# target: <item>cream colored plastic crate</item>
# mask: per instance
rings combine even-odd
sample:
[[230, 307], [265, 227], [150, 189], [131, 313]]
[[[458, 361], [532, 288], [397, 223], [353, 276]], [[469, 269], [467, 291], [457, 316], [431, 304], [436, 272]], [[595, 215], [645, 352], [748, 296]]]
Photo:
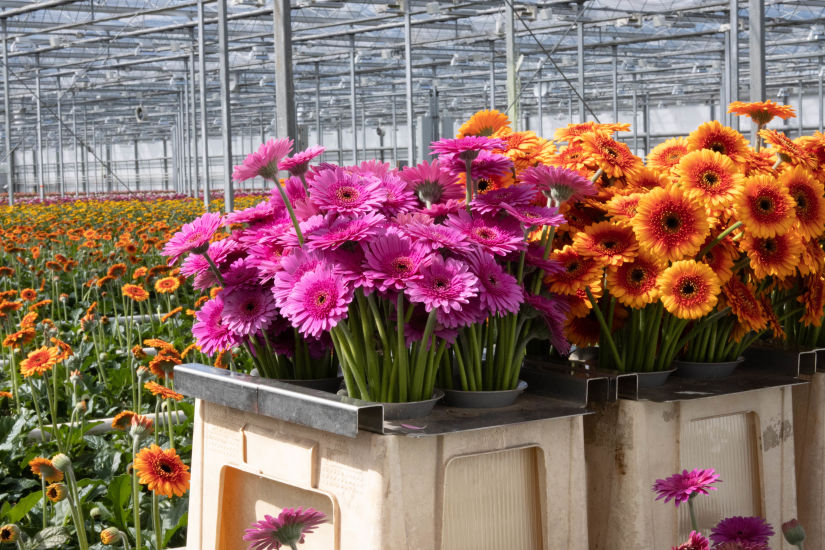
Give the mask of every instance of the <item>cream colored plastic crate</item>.
[[353, 439], [203, 401], [196, 400], [188, 539], [188, 550], [238, 550], [246, 547], [241, 538], [245, 528], [265, 514], [275, 515], [285, 507], [311, 506], [324, 512], [331, 520], [306, 539], [305, 550], [478, 550], [508, 548], [523, 550], [588, 549], [587, 532], [582, 416], [525, 422], [504, 427], [421, 437], [383, 435], [362, 431]]
[[718, 396], [667, 402], [621, 400], [600, 406], [596, 414], [584, 418], [588, 487], [588, 512], [590, 548], [615, 550], [668, 548], [687, 539], [690, 525], [686, 503], [677, 509], [672, 502], [656, 501], [652, 488], [654, 481], [685, 469], [714, 467], [723, 480], [709, 496], [699, 496], [695, 502], [700, 529], [707, 534], [720, 519], [733, 515], [760, 515], [773, 525], [777, 533], [769, 543], [774, 550], [791, 548], [782, 537], [780, 527], [782, 522], [796, 516], [796, 490], [794, 466], [793, 416], [790, 386], [780, 386]]
[[825, 473], [825, 373], [814, 373], [810, 379], [810, 384], [793, 387], [793, 398], [794, 438], [796, 449], [796, 468], [798, 499], [798, 518], [807, 533], [805, 544], [806, 550], [825, 550]]

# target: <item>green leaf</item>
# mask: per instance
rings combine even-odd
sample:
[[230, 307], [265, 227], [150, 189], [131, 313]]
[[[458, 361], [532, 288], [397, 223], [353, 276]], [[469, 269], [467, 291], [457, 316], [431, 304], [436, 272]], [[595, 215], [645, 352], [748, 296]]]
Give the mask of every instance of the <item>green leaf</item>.
[[123, 512], [131, 495], [131, 476], [128, 474], [122, 474], [112, 479], [107, 494], [115, 524], [123, 531], [125, 527]]
[[27, 422], [27, 415], [20, 415], [15, 422], [4, 438], [4, 442], [0, 446], [0, 451], [12, 451], [16, 446], [15, 444], [17, 439], [20, 435]]
[[8, 511], [6, 515], [8, 523], [18, 523], [22, 518], [28, 514], [30, 510], [40, 502], [42, 498], [42, 491], [37, 491], [28, 495], [20, 500], [12, 509]]
[[57, 526], [53, 527], [48, 527], [40, 531], [34, 538], [37, 543], [37, 548], [44, 550], [56, 548], [59, 548], [68, 543], [70, 539], [69, 535], [65, 531], [62, 527]]

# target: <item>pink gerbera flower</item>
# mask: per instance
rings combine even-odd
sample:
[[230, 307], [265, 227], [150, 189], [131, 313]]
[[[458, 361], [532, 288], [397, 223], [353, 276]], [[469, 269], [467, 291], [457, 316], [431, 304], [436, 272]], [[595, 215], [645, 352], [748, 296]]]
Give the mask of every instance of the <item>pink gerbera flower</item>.
[[562, 355], [569, 355], [571, 346], [564, 336], [563, 327], [569, 313], [570, 307], [570, 303], [558, 296], [550, 296], [532, 295], [528, 294], [526, 297], [527, 304], [539, 312], [548, 330], [548, 337], [555, 350]]
[[232, 177], [234, 181], [241, 182], [259, 176], [268, 180], [275, 181], [277, 178], [278, 164], [292, 149], [293, 141], [288, 138], [281, 138], [279, 139], [271, 139], [267, 142], [261, 145], [258, 150], [248, 155], [242, 164], [235, 166]]
[[281, 256], [281, 269], [273, 277], [273, 286], [271, 291], [276, 302], [277, 308], [283, 308], [286, 301], [295, 285], [300, 280], [304, 273], [314, 270], [319, 267], [329, 268], [328, 264], [315, 252], [306, 252], [300, 248], [293, 248], [288, 255]]
[[[193, 287], [202, 290], [220, 284], [204, 254], [189, 254], [181, 265], [181, 274], [188, 277], [194, 276]], [[209, 245], [206, 254], [220, 270], [224, 264], [230, 264], [239, 259], [242, 252], [242, 246], [233, 239], [229, 238], [214, 242]]]
[[311, 508], [304, 509], [300, 507], [296, 509], [286, 508], [275, 518], [266, 514], [263, 520], [253, 523], [251, 527], [245, 530], [243, 540], [250, 543], [249, 550], [278, 550], [283, 546], [295, 548], [297, 544], [305, 543], [305, 536], [312, 533], [320, 525], [326, 521], [325, 514]]
[[209, 212], [183, 226], [165, 245], [161, 255], [170, 257], [169, 266], [175, 264], [181, 256], [190, 253], [202, 254], [206, 252], [210, 241], [222, 224], [222, 217], [220, 213], [213, 213]]
[[449, 216], [445, 222], [446, 226], [455, 228], [464, 234], [468, 239], [495, 255], [502, 256], [506, 255], [517, 250], [522, 250], [525, 246], [524, 234], [519, 223], [511, 217], [504, 218], [491, 216], [471, 216], [463, 210]]
[[460, 253], [465, 253], [471, 251], [471, 246], [467, 239], [466, 235], [457, 229], [441, 225], [431, 223], [413, 222], [408, 225], [402, 226], [401, 230], [408, 235], [422, 246], [432, 252], [439, 250], [448, 250]]
[[436, 142], [431, 142], [431, 153], [441, 155], [455, 155], [459, 157], [461, 161], [475, 159], [481, 150], [488, 151], [504, 148], [504, 142], [500, 139], [481, 136], [468, 136], [463, 138], [451, 139], [446, 138]]
[[423, 247], [402, 234], [396, 229], [390, 228], [382, 235], [376, 236], [365, 248], [366, 268], [364, 274], [373, 286], [384, 293], [387, 289], [403, 290], [409, 281], [421, 277], [419, 269], [428, 258], [428, 251]]
[[558, 209], [554, 207], [532, 206], [533, 205], [521, 206], [512, 206], [505, 203], [503, 209], [527, 227], [558, 226], [565, 222], [564, 217], [558, 213]]
[[237, 337], [228, 327], [223, 320], [223, 313], [224, 305], [221, 297], [217, 296], [203, 304], [202, 308], [195, 314], [196, 320], [191, 328], [197, 344], [203, 353], [210, 355], [218, 351], [224, 351], [239, 344]]
[[[303, 186], [303, 184], [299, 178], [293, 176], [286, 179], [283, 183], [283, 187], [289, 201], [294, 205], [295, 203], [307, 199], [306, 190]], [[271, 197], [270, 199], [274, 208], [278, 209], [282, 208], [285, 209], [285, 205], [282, 197], [280, 193], [277, 189], [273, 189], [270, 193]], [[277, 185], [281, 185], [279, 182]]]
[[310, 184], [310, 192], [313, 201], [323, 210], [346, 214], [353, 214], [366, 213], [378, 208], [385, 197], [381, 194], [381, 180], [372, 176], [364, 176], [348, 172], [341, 168], [337, 168], [333, 170], [323, 170]]
[[451, 214], [464, 210], [462, 203], [455, 199], [451, 199], [443, 203], [436, 203], [421, 211], [425, 215], [429, 216], [437, 221], [439, 218], [443, 218]]
[[400, 172], [400, 176], [406, 183], [409, 190], [413, 191], [420, 201], [428, 206], [440, 202], [445, 202], [451, 199], [460, 200], [464, 198], [464, 188], [458, 184], [455, 176], [442, 168], [438, 160], [434, 160], [431, 164], [425, 161], [413, 167], [406, 167]]
[[263, 222], [273, 217], [275, 209], [274, 205], [269, 201], [263, 201], [249, 208], [227, 214], [224, 220], [224, 225], [229, 226], [231, 225], [244, 223], [252, 225]]
[[375, 234], [378, 230], [379, 226], [387, 220], [379, 213], [371, 212], [365, 215], [353, 218], [345, 217], [339, 217], [327, 227], [311, 234], [307, 241], [308, 248], [313, 249], [335, 249], [348, 242], [360, 242]]
[[470, 299], [478, 295], [478, 278], [469, 270], [469, 266], [464, 262], [451, 258], [445, 260], [436, 255], [428, 265], [421, 268], [421, 279], [409, 281], [406, 291], [407, 295], [412, 302], [418, 302], [423, 304], [427, 312], [437, 309], [446, 315], [454, 311], [461, 311], [463, 305], [469, 303]]
[[391, 172], [389, 163], [381, 161], [377, 159], [372, 159], [370, 160], [363, 161], [357, 166], [346, 167], [352, 172], [362, 175], [368, 175], [376, 177], [380, 179]]
[[595, 194], [596, 190], [593, 183], [575, 171], [554, 166], [538, 165], [526, 169], [519, 175], [522, 181], [533, 185], [557, 206], [567, 201], [577, 201], [587, 196]]
[[700, 533], [692, 530], [687, 541], [678, 546], [672, 547], [672, 550], [709, 550], [709, 540]]
[[305, 336], [318, 337], [323, 331], [328, 331], [337, 325], [340, 320], [346, 317], [347, 311], [353, 296], [352, 290], [333, 269], [326, 266], [320, 266], [315, 269], [304, 273], [287, 298], [281, 310], [283, 315]]
[[309, 162], [321, 154], [325, 151], [325, 147], [319, 145], [315, 145], [290, 157], [285, 158], [277, 164], [279, 169], [287, 171], [293, 176], [299, 177], [305, 174], [309, 167]]
[[394, 173], [388, 173], [381, 178], [381, 188], [380, 193], [384, 196], [380, 210], [386, 217], [391, 217], [414, 210], [417, 206], [417, 201], [413, 192], [407, 188], [406, 184]]
[[487, 311], [482, 305], [477, 295], [476, 297], [471, 298], [467, 304], [462, 304], [462, 309], [445, 312], [441, 309], [437, 309], [437, 321], [439, 326], [442, 327], [442, 331], [449, 331], [480, 323], [486, 320], [488, 316]]
[[479, 281], [480, 299], [483, 306], [494, 316], [503, 316], [509, 313], [517, 313], [523, 300], [523, 290], [517, 281], [515, 277], [505, 272], [492, 255], [485, 252], [474, 252], [468, 258], [472, 271], [477, 277]]
[[536, 195], [536, 191], [533, 186], [523, 185], [513, 185], [513, 186], [492, 190], [475, 197], [471, 204], [473, 211], [483, 214], [497, 213], [505, 206], [517, 207], [530, 205]]
[[229, 329], [237, 335], [244, 336], [266, 329], [277, 313], [275, 302], [270, 290], [255, 286], [244, 285], [230, 290], [225, 290], [221, 295], [224, 300], [223, 321]]
[[[471, 176], [473, 180], [487, 180], [495, 178], [504, 174], [511, 170], [513, 166], [513, 162], [508, 158], [502, 155], [491, 153], [487, 151], [481, 151], [477, 157], [472, 161], [471, 168]], [[440, 158], [442, 165], [455, 175], [466, 173], [466, 166], [464, 161], [456, 155], [446, 155]]]
[[722, 520], [711, 530], [710, 538], [716, 547], [726, 543], [739, 543], [751, 545], [767, 545], [770, 537], [774, 535], [774, 530], [770, 524], [762, 518], [757, 516], [750, 517], [734, 516]]
[[673, 499], [677, 507], [681, 503], [698, 494], [708, 494], [708, 490], [716, 490], [717, 488], [711, 485], [720, 480], [718, 474], [712, 469], [695, 469], [689, 472], [685, 470], [680, 474], [675, 474], [665, 479], [657, 479], [652, 489], [658, 493], [657, 500], [664, 498], [666, 503]]

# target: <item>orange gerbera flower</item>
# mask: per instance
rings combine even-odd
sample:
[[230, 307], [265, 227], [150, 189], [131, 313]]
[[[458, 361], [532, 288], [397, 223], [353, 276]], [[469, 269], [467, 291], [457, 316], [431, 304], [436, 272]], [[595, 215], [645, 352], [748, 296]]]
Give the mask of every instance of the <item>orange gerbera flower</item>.
[[112, 428], [116, 430], [125, 431], [129, 430], [131, 423], [132, 418], [136, 417], [138, 415], [134, 412], [129, 410], [124, 410], [117, 414], [112, 421]]
[[44, 479], [48, 483], [61, 482], [64, 478], [64, 474], [54, 466], [50, 459], [41, 457], [37, 457], [29, 461], [28, 464], [34, 474]]
[[738, 171], [736, 166], [730, 158], [708, 149], [703, 149], [688, 153], [679, 161], [674, 170], [677, 185], [681, 187], [689, 198], [704, 201], [709, 211], [716, 209], [724, 209], [730, 206], [735, 198], [739, 195], [742, 178]]
[[573, 295], [564, 295], [563, 297], [568, 303], [570, 307], [569, 316], [580, 317], [585, 316], [592, 307], [592, 304], [587, 294], [587, 288], [597, 301], [603, 296], [603, 289], [601, 280], [600, 279], [578, 290]]
[[812, 239], [804, 241], [803, 248], [800, 260], [797, 266], [800, 275], [806, 275], [825, 270], [825, 254], [818, 240]]
[[723, 126], [719, 121], [711, 121], [702, 124], [687, 137], [688, 151], [708, 149], [727, 156], [736, 163], [741, 164], [747, 160], [749, 151], [748, 142], [740, 133], [729, 127]]
[[648, 190], [657, 187], [666, 187], [669, 182], [668, 178], [662, 172], [645, 167], [642, 167], [632, 175], [628, 177], [627, 181], [628, 187], [644, 190]]
[[125, 274], [127, 268], [125, 264], [121, 263], [117, 263], [109, 267], [107, 271], [107, 277], [118, 278]]
[[742, 193], [735, 201], [735, 209], [737, 217], [744, 225], [747, 232], [758, 237], [770, 237], [787, 232], [794, 224], [796, 220], [794, 207], [795, 203], [786, 186], [771, 176], [754, 176], [747, 179]]
[[582, 134], [581, 139], [583, 148], [588, 158], [587, 163], [592, 164], [603, 170], [608, 177], [619, 178], [626, 176], [630, 177], [643, 166], [641, 160], [632, 153], [627, 145], [613, 140], [607, 132], [595, 131]]
[[[729, 235], [702, 255], [698, 260], [709, 265], [719, 278], [721, 284], [725, 284], [733, 275], [732, 268], [739, 254], [730, 235]], [[703, 248], [715, 239], [715, 235], [720, 234], [720, 230], [712, 231], [702, 246]]]
[[632, 193], [626, 195], [618, 194], [614, 195], [606, 204], [607, 212], [611, 217], [614, 222], [618, 223], [629, 224], [636, 214], [639, 201], [644, 195], [643, 193]]
[[173, 399], [176, 401], [181, 401], [184, 397], [183, 395], [153, 381], [149, 381], [144, 384], [144, 387], [148, 390], [155, 396], [159, 396], [165, 399]]
[[153, 347], [159, 350], [167, 349], [176, 352], [174, 345], [161, 339], [157, 338], [149, 338], [143, 340], [143, 345], [149, 347]]
[[162, 294], [166, 294], [171, 293], [177, 290], [180, 286], [180, 282], [177, 277], [164, 277], [156, 281], [154, 287], [157, 292]]
[[814, 273], [803, 278], [802, 286], [806, 291], [796, 299], [806, 307], [804, 312], [800, 319], [806, 326], [814, 326], [818, 327], [821, 325], [825, 307], [825, 280], [821, 273]]
[[764, 129], [759, 131], [758, 135], [771, 145], [777, 149], [777, 155], [783, 162], [787, 162], [791, 164], [803, 166], [814, 171], [817, 167], [817, 161], [815, 157], [801, 146], [795, 143], [782, 132], [772, 129]]
[[818, 238], [825, 230], [825, 186], [819, 181], [807, 170], [798, 166], [783, 171], [779, 177], [780, 184], [784, 185], [795, 202], [796, 227], [802, 237], [806, 239]]
[[709, 228], [706, 212], [702, 204], [692, 201], [678, 188], [654, 188], [641, 198], [637, 207], [637, 214], [631, 221], [640, 247], [659, 257], [672, 261], [696, 254], [707, 236]]
[[31, 342], [34, 338], [36, 334], [35, 330], [30, 328], [26, 328], [8, 335], [3, 339], [3, 346], [15, 349], [19, 348]]
[[557, 141], [562, 141], [571, 142], [585, 133], [593, 131], [596, 124], [597, 123], [591, 121], [575, 124], [569, 124], [565, 127], [556, 129], [554, 133], [554, 139]]
[[773, 237], [758, 237], [745, 233], [740, 246], [747, 254], [755, 276], [759, 279], [772, 275], [782, 278], [794, 274], [803, 246], [801, 240], [796, 232], [790, 231]]
[[662, 303], [667, 311], [681, 319], [698, 319], [709, 313], [717, 303], [721, 287], [719, 280], [708, 265], [691, 260], [682, 260], [674, 263], [662, 272], [659, 282]]
[[[573, 344], [579, 347], [589, 347], [597, 344], [600, 336], [600, 324], [592, 309], [584, 315], [580, 317], [570, 316], [565, 322], [563, 330], [565, 337]], [[620, 330], [629, 314], [625, 308], [619, 305], [615, 308], [611, 327], [615, 330]]]
[[182, 461], [174, 449], [164, 450], [153, 443], [150, 447], [142, 449], [135, 457], [134, 466], [140, 483], [147, 485], [149, 489], [157, 494], [169, 497], [176, 496], [181, 496], [188, 490], [190, 479], [189, 468]]
[[575, 142], [567, 146], [561, 147], [558, 152], [554, 155], [549, 164], [580, 171], [584, 169], [587, 158], [587, 154], [579, 142]]
[[20, 293], [20, 298], [28, 302], [34, 302], [37, 298], [37, 291], [31, 288], [24, 288]]
[[143, 266], [142, 266], [137, 268], [136, 268], [132, 275], [132, 280], [137, 280], [143, 277], [147, 274], [148, 270], [149, 269]]
[[794, 141], [799, 145], [807, 152], [816, 159], [819, 170], [825, 163], [825, 134], [818, 132], [814, 132], [812, 135], [799, 137]]
[[122, 285], [122, 291], [125, 296], [135, 301], [140, 302], [147, 300], [149, 296], [148, 292], [141, 286], [137, 285], [130, 284]]
[[183, 311], [183, 307], [181, 306], [177, 306], [167, 313], [163, 315], [160, 319], [161, 322], [164, 323], [170, 319]]
[[73, 356], [73, 351], [70, 345], [63, 341], [55, 337], [51, 337], [50, 342], [55, 345], [59, 352], [57, 359], [58, 362], [64, 361], [66, 359]]
[[740, 324], [744, 325], [748, 329], [754, 331], [760, 331], [766, 328], [767, 324], [767, 320], [760, 302], [756, 298], [754, 288], [744, 283], [737, 278], [731, 278], [723, 288], [723, 294], [727, 305], [731, 308], [731, 312], [736, 316]]
[[634, 308], [642, 308], [646, 305], [657, 300], [659, 295], [657, 282], [662, 270], [661, 263], [654, 258], [644, 253], [640, 253], [637, 257], [630, 261], [617, 266], [610, 266], [607, 271], [606, 282], [607, 287], [611, 294], [623, 305]]
[[151, 372], [160, 379], [168, 378], [173, 379], [174, 377], [174, 366], [182, 364], [182, 359], [177, 351], [166, 349], [161, 349], [155, 357], [150, 362], [148, 366]]
[[584, 256], [575, 251], [572, 246], [567, 245], [560, 251], [555, 251], [550, 258], [557, 263], [562, 266], [562, 270], [549, 276], [544, 280], [549, 283], [551, 291], [563, 294], [575, 294], [576, 291], [585, 287], [600, 279], [605, 263], [603, 259], [593, 256]]
[[466, 122], [459, 128], [457, 135], [458, 138], [469, 136], [491, 136], [497, 131], [510, 125], [510, 121], [508, 116], [496, 110], [482, 110], [477, 112]]
[[573, 242], [573, 246], [576, 252], [583, 256], [593, 256], [603, 259], [607, 265], [620, 265], [624, 262], [633, 260], [639, 249], [637, 241], [631, 228], [606, 221], [587, 226], [584, 231], [577, 234]]
[[682, 157], [688, 153], [688, 143], [686, 139], [680, 137], [669, 139], [653, 148], [647, 156], [647, 163], [648, 167], [661, 172], [666, 173], [678, 164]]
[[59, 351], [56, 347], [42, 347], [29, 353], [26, 359], [22, 360], [20, 364], [20, 372], [22, 376], [27, 378], [35, 375], [40, 376], [51, 370], [57, 362]]
[[748, 116], [758, 125], [762, 126], [770, 122], [774, 117], [778, 117], [784, 120], [796, 116], [795, 112], [791, 106], [779, 104], [769, 100], [761, 102], [746, 102], [736, 101], [729, 104], [728, 112], [741, 116], [744, 115]]

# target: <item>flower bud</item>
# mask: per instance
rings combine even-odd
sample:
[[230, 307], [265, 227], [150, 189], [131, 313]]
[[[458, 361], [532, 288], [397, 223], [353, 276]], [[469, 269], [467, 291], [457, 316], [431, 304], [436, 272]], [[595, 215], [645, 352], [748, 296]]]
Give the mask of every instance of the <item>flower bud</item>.
[[782, 532], [787, 542], [793, 545], [799, 545], [805, 540], [806, 536], [804, 529], [797, 519], [794, 518], [782, 524]]
[[13, 543], [17, 541], [20, 535], [20, 530], [18, 526], [14, 524], [7, 524], [0, 527], [0, 543]]
[[134, 438], [140, 439], [152, 434], [153, 430], [153, 420], [150, 418], [143, 415], [134, 415], [131, 419], [130, 435]]
[[94, 507], [90, 510], [89, 514], [91, 519], [96, 520], [100, 518], [101, 516], [101, 511], [99, 507]]
[[75, 385], [81, 380], [82, 376], [82, 375], [79, 370], [76, 369], [72, 371], [71, 370], [70, 381], [73, 385]]
[[100, 532], [100, 536], [101, 542], [105, 545], [113, 545], [121, 539], [121, 532], [117, 528], [113, 527], [109, 527]]
[[53, 483], [46, 488], [46, 495], [48, 499], [55, 503], [59, 502], [65, 499], [67, 495], [67, 486], [63, 483]]
[[60, 471], [65, 473], [71, 469], [72, 465], [71, 459], [64, 454], [61, 453], [56, 455], [52, 459], [52, 465]]

